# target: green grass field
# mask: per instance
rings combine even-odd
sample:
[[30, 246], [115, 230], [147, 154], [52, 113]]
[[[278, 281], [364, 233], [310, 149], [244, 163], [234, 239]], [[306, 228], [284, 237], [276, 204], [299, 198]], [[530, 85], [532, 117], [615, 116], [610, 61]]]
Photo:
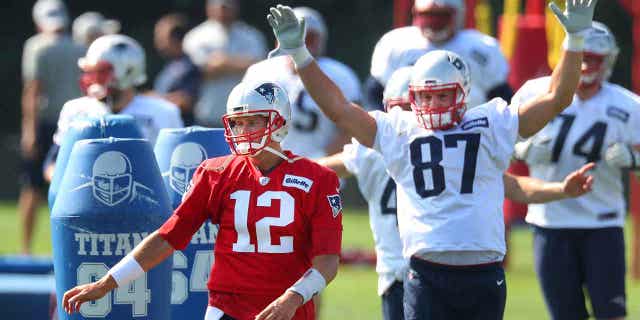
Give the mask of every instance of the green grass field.
[[[377, 278], [373, 267], [355, 266], [341, 266], [338, 276], [323, 293], [323, 301], [321, 319], [348, 319], [352, 320], [369, 319], [381, 319], [380, 300], [376, 293]], [[512, 243], [512, 257], [511, 264], [507, 272], [508, 295], [505, 319], [548, 319], [532, 265], [532, 246], [530, 232], [525, 228], [519, 228], [514, 233]], [[344, 248], [353, 248], [372, 249], [373, 245], [367, 216], [363, 211], [347, 210], [344, 217]], [[0, 254], [16, 254], [19, 249], [19, 224], [14, 203], [0, 203], [0, 232], [3, 240], [0, 244]], [[44, 209], [39, 211], [39, 217], [35, 233], [34, 254], [49, 255], [51, 250], [48, 212]], [[640, 283], [632, 283], [629, 280], [627, 288], [629, 314], [628, 319], [640, 319]]]

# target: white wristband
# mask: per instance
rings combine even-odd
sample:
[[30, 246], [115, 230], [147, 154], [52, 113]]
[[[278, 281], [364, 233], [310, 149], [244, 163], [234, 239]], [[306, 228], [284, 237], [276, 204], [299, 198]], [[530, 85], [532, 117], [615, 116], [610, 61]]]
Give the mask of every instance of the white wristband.
[[326, 281], [324, 277], [319, 271], [314, 268], [311, 268], [305, 272], [305, 273], [294, 285], [286, 290], [295, 292], [299, 294], [303, 297], [303, 304], [307, 302], [316, 294], [320, 293], [326, 286]]
[[113, 267], [109, 270], [108, 274], [112, 276], [118, 285], [118, 287], [122, 287], [126, 285], [131, 281], [136, 279], [145, 273], [141, 266], [135, 259], [131, 253], [127, 255], [119, 262]]
[[303, 68], [313, 61], [313, 57], [310, 53], [305, 45], [294, 49], [283, 49], [292, 59], [297, 69]]
[[563, 44], [563, 48], [567, 51], [578, 52], [582, 52], [584, 49], [585, 40], [584, 39], [584, 34], [581, 32], [577, 33], [568, 33], [565, 38]]

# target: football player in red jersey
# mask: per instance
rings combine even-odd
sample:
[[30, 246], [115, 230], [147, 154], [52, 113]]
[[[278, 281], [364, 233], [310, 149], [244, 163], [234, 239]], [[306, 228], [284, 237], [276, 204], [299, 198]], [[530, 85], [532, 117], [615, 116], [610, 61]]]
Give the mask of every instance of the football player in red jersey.
[[336, 275], [342, 232], [341, 201], [338, 191], [338, 178], [333, 171], [306, 159], [281, 150], [280, 143], [287, 133], [291, 112], [286, 92], [276, 84], [267, 82], [253, 83], [242, 82], [232, 91], [227, 102], [227, 112], [223, 119], [227, 140], [234, 154], [204, 161], [193, 176], [190, 189], [185, 195], [182, 203], [164, 225], [145, 239], [97, 282], [80, 285], [66, 292], [63, 298], [63, 306], [68, 313], [78, 311], [82, 303], [100, 298], [118, 286], [124, 285], [172, 255], [173, 251], [185, 248], [202, 223], [209, 219], [220, 227], [214, 248], [215, 260], [208, 283], [209, 303], [205, 319], [315, 319], [312, 297], [323, 289]]

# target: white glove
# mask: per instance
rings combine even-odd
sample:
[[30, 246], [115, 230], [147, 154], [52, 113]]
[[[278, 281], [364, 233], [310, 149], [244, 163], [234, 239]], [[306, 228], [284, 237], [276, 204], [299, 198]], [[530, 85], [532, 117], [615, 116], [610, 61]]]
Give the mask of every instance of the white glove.
[[580, 52], [584, 50], [584, 33], [591, 28], [592, 24], [594, 11], [597, 1], [598, 0], [566, 0], [566, 9], [564, 13], [553, 2], [549, 3], [549, 7], [559, 21], [566, 33], [566, 37], [563, 46], [566, 51]]
[[640, 159], [640, 153], [631, 146], [627, 144], [618, 142], [613, 144], [608, 147], [605, 153], [605, 160], [608, 165], [615, 168], [636, 168]]
[[529, 139], [523, 142], [517, 143], [514, 150], [514, 154], [516, 159], [522, 160], [531, 165], [542, 164], [546, 164], [551, 162], [552, 154], [552, 137], [546, 137], [538, 139], [535, 138]]
[[268, 53], [268, 57], [271, 58], [280, 55], [287, 54], [291, 56], [297, 68], [301, 68], [310, 63], [313, 58], [308, 51], [305, 44], [305, 39], [306, 33], [305, 22], [303, 18], [298, 18], [290, 7], [278, 4], [276, 8], [270, 7], [270, 12], [267, 16], [268, 23], [272, 28], [274, 34], [278, 42], [278, 47]]
[[594, 10], [598, 0], [566, 0], [566, 9], [564, 13], [561, 10], [554, 2], [549, 3], [549, 7], [568, 34], [575, 34], [588, 29], [591, 28], [593, 19]]

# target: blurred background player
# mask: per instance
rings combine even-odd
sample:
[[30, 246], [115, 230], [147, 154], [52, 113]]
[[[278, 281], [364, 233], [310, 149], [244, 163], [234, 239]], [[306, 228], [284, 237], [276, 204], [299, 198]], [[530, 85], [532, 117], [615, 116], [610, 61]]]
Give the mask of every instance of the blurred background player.
[[506, 81], [509, 69], [507, 61], [501, 51], [497, 40], [474, 29], [463, 29], [465, 13], [465, 0], [415, 0], [413, 11], [413, 26], [403, 27], [394, 29], [383, 35], [376, 45], [372, 56], [370, 74], [366, 84], [367, 102], [370, 108], [381, 109], [383, 90], [389, 78], [395, 70], [401, 67], [415, 64], [418, 58], [431, 50], [448, 50], [460, 55], [470, 65], [471, 79], [471, 90], [473, 97], [466, 97], [470, 108], [479, 105], [495, 97], [500, 97], [507, 101], [512, 97], [512, 90]]
[[[262, 61], [250, 67], [245, 75], [245, 80], [260, 79], [273, 79], [287, 90], [292, 106], [292, 121], [287, 138], [282, 142], [283, 148], [309, 158], [318, 158], [339, 152], [348, 139], [318, 108], [316, 104], [306, 91], [290, 58], [283, 56]], [[306, 20], [307, 32], [305, 40], [311, 54], [316, 58], [321, 69], [335, 82], [350, 101], [359, 102], [361, 97], [361, 88], [359, 80], [353, 70], [346, 65], [325, 55], [328, 33], [327, 27], [321, 14], [312, 8], [304, 7], [293, 8], [295, 15]]]
[[220, 226], [214, 250], [215, 260], [208, 283], [209, 297], [206, 319], [226, 319], [249, 320], [284, 319], [315, 320], [312, 297], [321, 291], [337, 274], [342, 230], [341, 200], [337, 190], [339, 183], [334, 172], [307, 159], [282, 150], [279, 142], [286, 137], [291, 118], [291, 110], [286, 92], [275, 83], [265, 82], [241, 82], [230, 94], [224, 119], [225, 135], [233, 155], [205, 160], [196, 171], [182, 203], [163, 226], [149, 236], [99, 281], [71, 289], [63, 297], [63, 307], [69, 312], [77, 311], [81, 303], [101, 297], [118, 286], [124, 285], [170, 256], [175, 249], [185, 249], [192, 236], [207, 219]]
[[199, 96], [194, 108], [195, 122], [200, 125], [214, 127], [222, 127], [221, 118], [225, 113], [225, 102], [233, 87], [240, 82], [247, 68], [252, 64], [265, 58], [266, 52], [266, 42], [261, 32], [244, 22], [238, 19], [240, 0], [206, 0], [206, 8], [207, 20], [188, 32], [184, 39], [183, 46], [184, 51], [201, 71], [203, 81]]
[[567, 1], [564, 13], [552, 2], [551, 9], [564, 28], [567, 38], [566, 49], [554, 71], [552, 84], [536, 99], [520, 105], [509, 104], [499, 97], [467, 111], [466, 98], [469, 93], [470, 81], [469, 68], [461, 57], [450, 51], [439, 50], [430, 52], [419, 58], [412, 71], [410, 90], [413, 114], [395, 108], [389, 113], [377, 111], [368, 113], [346, 99], [337, 86], [322, 72], [304, 45], [305, 30], [304, 21], [296, 17], [291, 8], [280, 5], [271, 8], [267, 19], [280, 45], [269, 55], [286, 54], [292, 58], [307, 90], [328, 117], [364, 146], [373, 148], [381, 154], [387, 171], [397, 184], [398, 222], [404, 257], [411, 260], [409, 274], [404, 284], [405, 319], [502, 319], [506, 301], [506, 283], [501, 262], [506, 250], [502, 209], [504, 194], [503, 172], [507, 167], [518, 137], [529, 137], [541, 129], [570, 103], [578, 82], [584, 39], [582, 35], [591, 25], [596, 1]]
[[57, 129], [53, 137], [53, 145], [47, 156], [47, 162], [45, 166], [45, 176], [51, 181], [60, 144], [64, 141], [64, 136], [73, 121], [85, 117], [96, 117], [111, 113], [129, 114], [134, 117], [143, 134], [153, 146], [161, 128], [178, 128], [184, 126], [180, 117], [180, 110], [173, 104], [162, 99], [138, 94], [137, 87], [146, 82], [146, 66], [145, 54], [141, 46], [133, 39], [124, 35], [105, 35], [95, 40], [88, 49], [86, 55], [75, 62], [83, 71], [80, 83], [85, 96], [71, 100], [65, 103], [58, 120]]
[[33, 17], [38, 33], [27, 40], [24, 45], [22, 60], [22, 77], [23, 81], [22, 104], [22, 125], [21, 140], [22, 172], [20, 177], [21, 187], [19, 199], [19, 209], [22, 225], [21, 253], [28, 255], [31, 251], [31, 242], [34, 225], [35, 210], [41, 203], [42, 192], [47, 186], [42, 174], [42, 165], [51, 143], [51, 139], [56, 127], [56, 121], [62, 105], [68, 100], [80, 96], [80, 89], [77, 82], [80, 72], [75, 62], [84, 52], [82, 47], [75, 45], [67, 33], [67, 28], [69, 20], [67, 10], [63, 2], [56, 0], [38, 0], [33, 7]]
[[[372, 149], [366, 148], [353, 139], [351, 144], [346, 144], [342, 153], [319, 159], [318, 162], [331, 168], [341, 177], [356, 175], [360, 191], [368, 203], [370, 224], [374, 239], [376, 255], [376, 270], [378, 274], [378, 293], [382, 298], [382, 313], [385, 320], [404, 319], [403, 298], [404, 293], [403, 284], [408, 268], [407, 262], [402, 255], [402, 245], [398, 230], [395, 182], [387, 175], [382, 156]], [[585, 175], [595, 165], [591, 163], [570, 174], [560, 183], [550, 183], [532, 178], [515, 176], [504, 173], [505, 196], [524, 202], [545, 202], [580, 196], [590, 191], [594, 179]], [[402, 67], [394, 72], [388, 82], [384, 92], [384, 110], [388, 112], [396, 106], [406, 111], [411, 111], [411, 102], [409, 96], [409, 85], [411, 74], [411, 67]]]
[[94, 40], [104, 35], [115, 34], [120, 31], [121, 26], [119, 21], [111, 19], [106, 19], [100, 12], [90, 11], [82, 14], [75, 18], [72, 25], [72, 32], [73, 40], [79, 45], [88, 48]]
[[182, 46], [183, 40], [188, 30], [189, 26], [188, 18], [184, 15], [175, 13], [166, 15], [159, 19], [155, 26], [154, 33], [154, 44], [157, 51], [166, 61], [166, 63], [155, 79], [152, 94], [156, 94], [173, 103], [180, 108], [183, 121], [186, 125], [190, 125], [194, 123], [193, 114], [193, 106], [198, 97], [201, 81], [201, 75], [199, 70], [184, 52]]
[[[596, 182], [592, 193], [578, 199], [572, 199], [541, 205], [530, 205], [526, 221], [534, 226], [534, 259], [536, 269], [548, 309], [553, 319], [581, 319], [589, 317], [585, 304], [585, 288], [588, 293], [594, 315], [597, 319], [623, 319], [626, 314], [625, 273], [625, 250], [623, 228], [626, 212], [622, 180], [623, 169], [637, 168], [640, 155], [640, 98], [622, 87], [607, 82], [619, 52], [614, 36], [604, 24], [595, 22], [585, 37], [584, 57], [580, 82], [572, 103], [567, 109], [535, 136], [517, 146], [517, 156], [526, 161], [530, 167], [531, 175], [541, 179], [556, 180], [587, 162], [597, 162], [597, 167], [593, 172]], [[528, 81], [514, 96], [515, 103], [529, 100], [548, 89], [550, 78], [546, 77]]]

